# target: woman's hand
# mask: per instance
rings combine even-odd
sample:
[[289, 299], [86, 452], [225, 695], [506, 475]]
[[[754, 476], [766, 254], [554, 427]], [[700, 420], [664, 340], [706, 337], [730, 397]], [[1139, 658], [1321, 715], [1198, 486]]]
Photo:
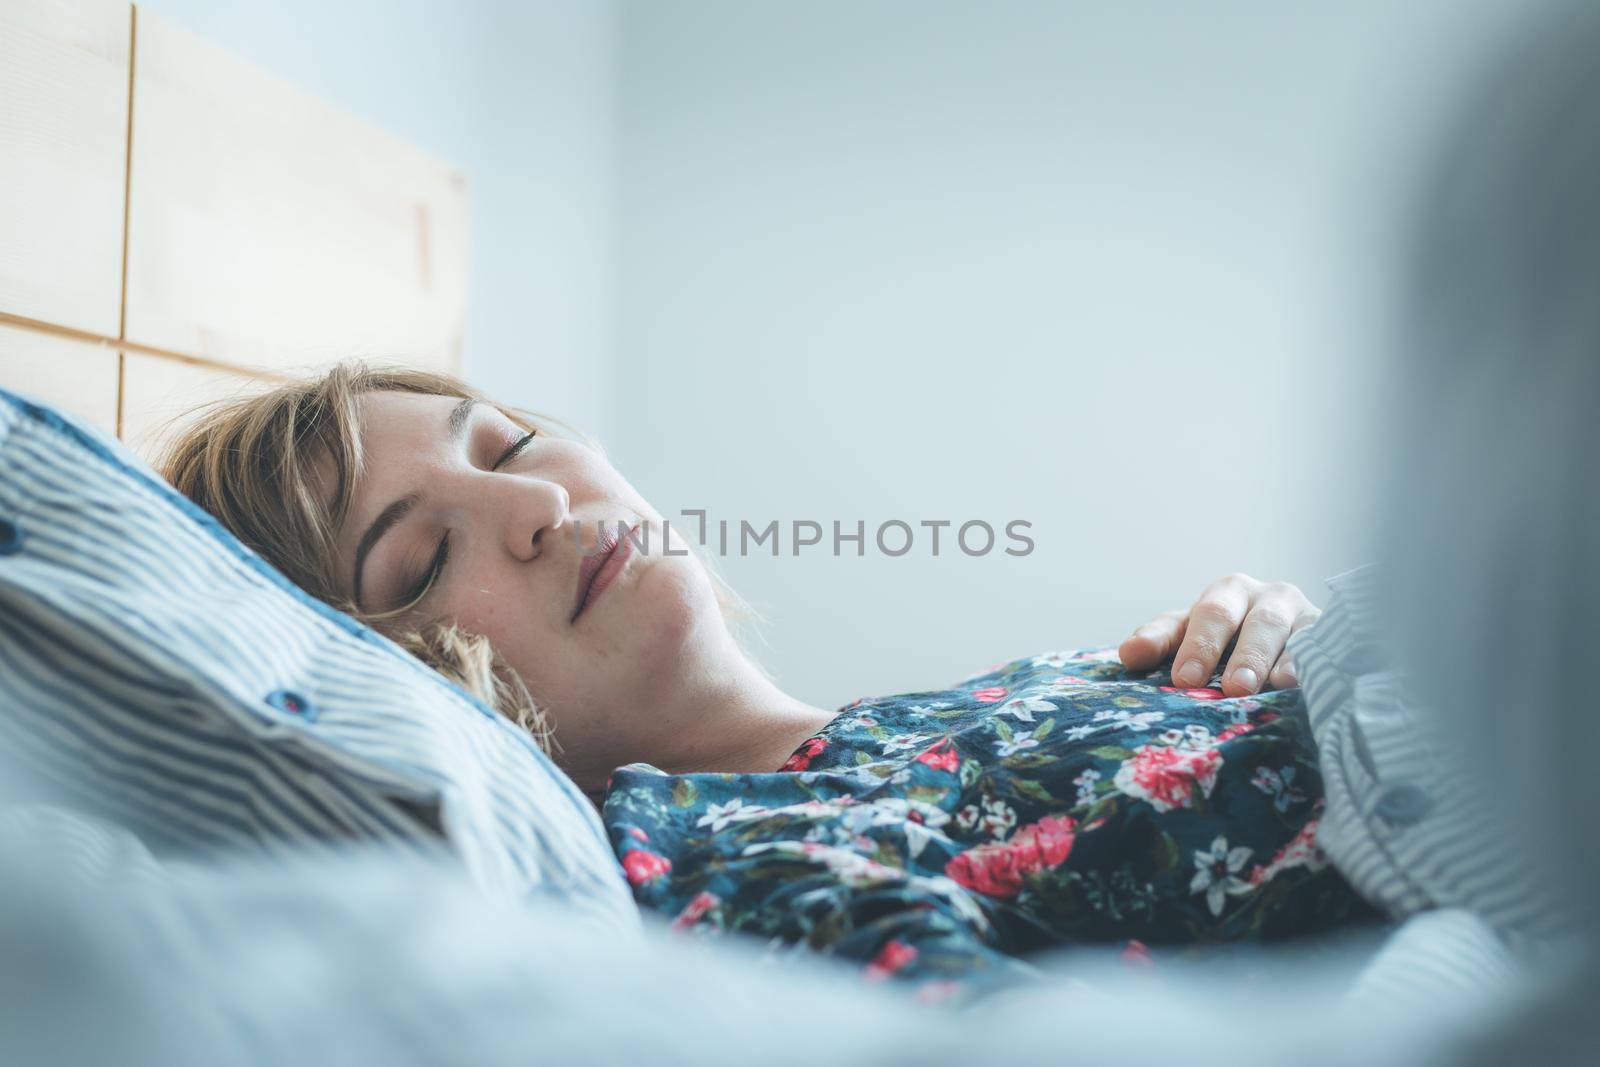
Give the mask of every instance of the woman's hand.
[[1282, 582], [1263, 582], [1243, 574], [1231, 574], [1212, 583], [1189, 610], [1164, 613], [1138, 629], [1120, 645], [1119, 654], [1124, 666], [1136, 670], [1152, 669], [1169, 661], [1176, 664], [1173, 672], [1174, 684], [1185, 687], [1205, 686], [1231, 642], [1234, 647], [1223, 676], [1223, 695], [1237, 697], [1260, 691], [1264, 679], [1270, 688], [1284, 688], [1299, 684], [1285, 646], [1290, 634], [1313, 622], [1321, 613], [1296, 586]]

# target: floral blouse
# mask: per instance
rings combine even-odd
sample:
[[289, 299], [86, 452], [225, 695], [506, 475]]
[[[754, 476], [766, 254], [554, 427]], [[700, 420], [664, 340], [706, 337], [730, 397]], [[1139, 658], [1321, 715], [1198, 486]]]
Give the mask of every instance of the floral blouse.
[[1175, 689], [1167, 672], [1128, 672], [1116, 661], [1114, 648], [1040, 655], [999, 665], [950, 689], [854, 701], [772, 773], [666, 774], [644, 763], [618, 768], [609, 783], [602, 816], [637, 901], [688, 932], [753, 934], [777, 948], [808, 949], [859, 964], [867, 978], [915, 982], [925, 999], [974, 994], [1036, 975], [1019, 957], [1043, 950], [1090, 943], [1122, 946], [1125, 957], [1147, 959], [1151, 946], [1199, 946], [1306, 936], [1373, 915], [1316, 846], [1322, 780], [1298, 688], [1227, 700], [1217, 688]]

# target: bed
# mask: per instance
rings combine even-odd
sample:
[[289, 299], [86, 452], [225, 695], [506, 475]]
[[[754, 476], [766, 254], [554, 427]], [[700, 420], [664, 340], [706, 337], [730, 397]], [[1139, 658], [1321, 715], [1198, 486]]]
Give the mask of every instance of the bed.
[[459, 171], [201, 40], [146, 9], [108, 0], [0, 0], [0, 563], [0, 855], [0, 943], [6, 944], [0, 1062], [108, 1059], [124, 1062], [608, 1062], [1156, 1061], [1417, 1062], [1493, 1015], [1483, 983], [1453, 987], [1447, 1012], [1415, 966], [1441, 944], [1474, 944], [1497, 967], [1495, 940], [1468, 915], [1436, 915], [1387, 941], [1309, 960], [1286, 955], [1243, 981], [1218, 968], [1146, 977], [1091, 951], [1042, 963], [1039, 985], [959, 1016], [939, 1012], [818, 961], [790, 958], [782, 968], [748, 945], [687, 943], [639, 916], [594, 812], [573, 784], [521, 732], [361, 624], [309, 599], [156, 477], [146, 462], [194, 406], [354, 354], [458, 371], [466, 295], [466, 181]]

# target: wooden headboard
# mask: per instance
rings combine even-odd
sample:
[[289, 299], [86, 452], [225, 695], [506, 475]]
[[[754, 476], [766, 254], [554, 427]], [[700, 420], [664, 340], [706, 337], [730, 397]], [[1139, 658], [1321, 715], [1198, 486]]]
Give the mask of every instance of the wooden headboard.
[[94, 421], [148, 456], [175, 426], [173, 416], [218, 395], [254, 389], [352, 355], [458, 372], [466, 300], [467, 190], [462, 173], [137, 6], [114, 0], [0, 0], [0, 384], [33, 394]]

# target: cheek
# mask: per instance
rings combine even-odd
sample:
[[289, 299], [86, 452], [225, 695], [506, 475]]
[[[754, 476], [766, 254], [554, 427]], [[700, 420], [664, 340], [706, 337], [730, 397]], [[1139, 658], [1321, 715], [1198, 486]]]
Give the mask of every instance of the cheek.
[[563, 480], [576, 501], [604, 500], [618, 501], [659, 525], [664, 518], [599, 454], [575, 442], [562, 442], [558, 447], [560, 451], [553, 453], [549, 473]]
[[522, 598], [515, 583], [493, 575], [477, 575], [462, 582], [438, 608], [443, 616], [452, 620], [463, 630], [487, 638], [497, 653], [519, 673], [531, 690], [537, 682], [549, 682], [547, 666], [560, 661], [560, 640]]
[[[526, 632], [508, 624], [501, 629], [517, 650], [507, 657], [522, 675], [526, 684], [553, 712], [562, 709], [585, 720], [612, 719], [617, 709], [649, 707], [655, 698], [676, 688], [677, 680], [700, 664], [699, 649], [713, 645], [713, 637], [723, 621], [704, 572], [690, 560], [657, 560], [640, 572], [630, 593], [628, 611], [614, 613], [605, 627], [564, 635]], [[624, 723], [612, 722], [611, 727], [626, 733]]]
[[503, 578], [485, 569], [469, 571], [461, 567], [448, 597], [437, 604], [437, 610], [452, 619], [464, 629], [487, 636], [497, 644], [508, 625], [516, 622], [517, 611], [509, 602]]
[[725, 626], [709, 575], [693, 557], [661, 557], [640, 579], [636, 597], [640, 624], [637, 628], [637, 651], [651, 662], [652, 671], [668, 668], [682, 657], [684, 652]]
[[532, 592], [508, 594], [506, 590], [521, 590], [514, 577], [489, 575], [461, 586], [448, 605], [441, 606], [465, 630], [486, 637], [503, 660], [518, 674], [536, 701], [549, 713], [587, 718], [597, 709], [612, 705], [627, 686], [621, 684], [628, 665], [640, 659], [623, 634], [597, 634], [598, 640], [583, 641], [569, 627], [552, 623], [524, 598]]
[[438, 608], [466, 631], [487, 637], [498, 653], [520, 676], [537, 702], [566, 730], [562, 741], [576, 757], [595, 744], [624, 744], [638, 728], [616, 718], [616, 708], [648, 706], [652, 697], [673, 689], [676, 679], [702, 665], [700, 651], [715, 647], [726, 631], [710, 577], [694, 557], [656, 557], [638, 576], [628, 612], [618, 614], [610, 625], [583, 633], [553, 628], [526, 604], [499, 591], [518, 587], [504, 576], [479, 574], [461, 582]]

